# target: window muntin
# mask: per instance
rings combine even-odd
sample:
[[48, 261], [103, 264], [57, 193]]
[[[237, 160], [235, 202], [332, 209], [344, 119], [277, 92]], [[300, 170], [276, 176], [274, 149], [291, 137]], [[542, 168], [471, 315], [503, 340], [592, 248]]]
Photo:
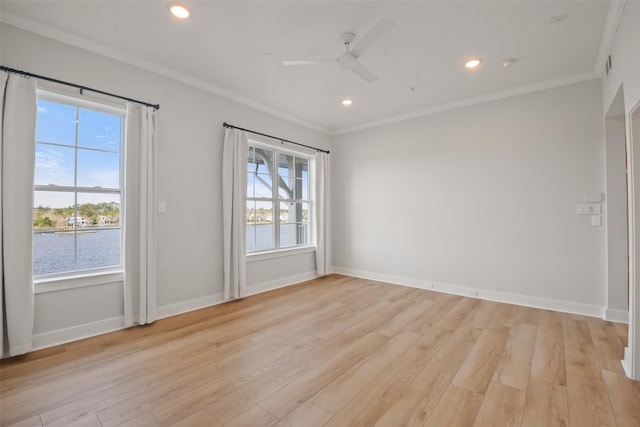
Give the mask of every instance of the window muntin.
[[55, 276], [70, 276], [94, 272], [122, 270], [122, 237], [121, 220], [123, 185], [123, 169], [124, 110], [39, 91], [36, 129], [36, 148], [34, 178], [33, 241], [33, 275], [39, 279]]
[[246, 252], [252, 253], [310, 245], [310, 213], [311, 201], [309, 197], [309, 171], [310, 157], [302, 154], [250, 143], [248, 155], [246, 232]]

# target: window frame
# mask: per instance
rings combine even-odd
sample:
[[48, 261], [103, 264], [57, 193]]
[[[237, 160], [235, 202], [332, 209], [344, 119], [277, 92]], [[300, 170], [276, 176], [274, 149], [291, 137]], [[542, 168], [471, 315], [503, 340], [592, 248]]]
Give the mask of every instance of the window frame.
[[[75, 185], [65, 186], [34, 184], [32, 194], [37, 191], [52, 192], [60, 192], [73, 194], [75, 205], [78, 205], [78, 194], [110, 194], [119, 196], [120, 211], [119, 238], [120, 242], [119, 265], [86, 269], [77, 269], [77, 260], [75, 270], [37, 275], [33, 274], [34, 293], [38, 293], [117, 282], [123, 281], [124, 275], [124, 266], [125, 190], [124, 173], [126, 145], [126, 128], [127, 114], [126, 105], [108, 100], [93, 97], [89, 99], [85, 96], [66, 94], [64, 90], [58, 90], [54, 88], [47, 87], [37, 89], [36, 94], [37, 101], [45, 101], [70, 106], [76, 108], [120, 117], [119, 177], [119, 187], [86, 187]], [[77, 185], [78, 164], [77, 150], [85, 150], [93, 152], [111, 152], [106, 150], [78, 146], [77, 131], [74, 146], [49, 142], [33, 141], [37, 148], [38, 144], [68, 148], [74, 148], [74, 180]], [[73, 215], [77, 218], [79, 214], [76, 208]], [[77, 240], [74, 251], [77, 258]], [[74, 231], [79, 230], [76, 224]]]
[[[249, 197], [248, 193], [245, 197], [245, 206], [251, 201], [259, 202], [264, 201], [273, 203], [272, 222], [274, 228], [273, 235], [273, 247], [266, 249], [250, 251], [245, 248], [245, 253], [248, 259], [259, 260], [292, 254], [310, 252], [315, 250], [315, 243], [313, 238], [314, 216], [314, 202], [312, 198], [312, 187], [314, 178], [311, 173], [315, 159], [312, 153], [305, 151], [277, 145], [252, 136], [249, 137], [248, 144], [249, 148], [256, 147], [274, 152], [274, 170], [277, 175], [272, 177], [272, 198]], [[306, 159], [308, 164], [307, 193], [308, 199], [281, 199], [279, 195], [279, 186], [274, 184], [277, 180], [279, 176], [278, 164], [279, 154], [290, 155], [300, 158]], [[307, 243], [290, 246], [280, 247], [280, 204], [285, 202], [304, 203], [308, 204], [308, 230]], [[251, 172], [247, 170], [247, 176]], [[245, 223], [245, 227], [250, 224]]]

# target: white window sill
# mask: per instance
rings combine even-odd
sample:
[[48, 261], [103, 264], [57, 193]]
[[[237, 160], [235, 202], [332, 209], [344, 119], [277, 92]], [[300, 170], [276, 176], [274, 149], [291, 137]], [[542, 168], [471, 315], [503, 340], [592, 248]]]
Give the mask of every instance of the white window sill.
[[34, 280], [34, 292], [35, 294], [59, 291], [64, 290], [92, 286], [121, 282], [124, 280], [124, 273], [121, 271], [110, 271], [108, 272], [90, 273], [83, 275], [63, 276], [59, 277]]
[[307, 246], [303, 247], [299, 247], [262, 252], [254, 253], [247, 254], [247, 262], [261, 261], [266, 260], [297, 255], [307, 253], [311, 253], [316, 251], [315, 246]]

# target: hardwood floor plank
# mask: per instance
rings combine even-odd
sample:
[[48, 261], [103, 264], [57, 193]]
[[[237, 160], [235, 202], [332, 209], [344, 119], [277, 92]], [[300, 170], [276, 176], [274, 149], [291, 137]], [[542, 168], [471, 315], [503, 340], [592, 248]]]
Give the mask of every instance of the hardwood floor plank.
[[31, 417], [15, 423], [7, 424], [2, 423], [1, 425], [9, 427], [41, 427], [42, 423], [40, 418], [38, 415]]
[[343, 333], [347, 335], [362, 336], [370, 332], [376, 331], [400, 312], [404, 311], [407, 307], [411, 305], [413, 301], [405, 299], [392, 302], [387, 306], [382, 308], [375, 313], [375, 315], [366, 317], [367, 321], [355, 320], [355, 323], [350, 320], [351, 326], [344, 330]]
[[462, 298], [458, 296], [441, 294], [436, 296], [434, 305], [427, 310], [406, 326], [404, 330], [418, 333], [424, 335], [432, 327], [456, 305]]
[[119, 425], [118, 427], [162, 427], [162, 424], [155, 418], [151, 412], [147, 412]]
[[600, 367], [604, 369], [624, 375], [624, 371], [620, 362], [624, 358], [624, 354], [622, 341], [618, 335], [614, 324], [600, 319], [592, 318], [588, 320], [588, 325], [596, 352], [597, 360]]
[[[286, 365], [298, 356], [313, 350], [320, 341], [315, 337], [308, 336], [305, 340], [305, 345], [288, 345], [277, 348], [268, 354], [253, 354], [241, 358], [227, 368], [213, 364], [209, 366], [212, 370], [208, 378], [194, 386], [189, 386], [180, 390], [177, 397], [164, 396], [154, 402], [153, 413], [162, 423], [170, 423], [185, 417], [206, 407], [220, 397], [256, 380], [266, 374]], [[202, 369], [198, 371], [209, 373], [209, 367], [206, 371]], [[131, 407], [130, 401], [125, 407]]]
[[364, 389], [376, 376], [379, 372], [383, 372], [390, 366], [412, 345], [417, 341], [420, 335], [409, 332], [402, 332], [392, 338], [373, 353], [329, 383], [311, 399], [316, 404], [335, 414]]
[[539, 312], [538, 322], [538, 326], [542, 326], [553, 327], [557, 325], [562, 323], [563, 313], [547, 310], [542, 310], [542, 308]]
[[453, 334], [451, 330], [445, 330], [435, 327], [423, 336], [403, 354], [398, 358], [397, 362], [386, 369], [371, 382], [367, 387], [367, 392], [373, 396], [378, 397], [389, 403], [394, 403], [420, 372], [422, 372]]
[[278, 420], [277, 418], [262, 408], [256, 405], [224, 425], [226, 426], [233, 427], [269, 427], [275, 424]]
[[568, 412], [570, 425], [575, 426], [587, 427], [614, 426], [616, 425], [612, 412], [611, 406], [604, 382], [590, 378], [569, 374], [567, 379], [568, 405]]
[[454, 385], [482, 395], [486, 392], [499, 360], [503, 352], [509, 331], [506, 327], [501, 329], [484, 330], [472, 348], [468, 356], [460, 367], [452, 381]]
[[625, 376], [615, 372], [603, 371], [603, 376], [616, 421], [618, 427], [635, 427], [640, 426], [640, 381], [633, 381]]
[[427, 395], [407, 388], [403, 390], [396, 400], [376, 423], [374, 427], [415, 427], [422, 426], [426, 421], [433, 411], [438, 401]]
[[526, 427], [565, 427], [569, 426], [567, 403], [567, 391], [564, 385], [550, 383], [533, 378], [529, 381], [526, 397], [521, 426]]
[[576, 315], [567, 315], [563, 321], [563, 325], [565, 340], [565, 353], [567, 369], [567, 375], [581, 376], [602, 381], [600, 369], [588, 324], [586, 320], [582, 320], [582, 316], [576, 318]]
[[200, 410], [181, 420], [174, 423], [169, 426], [172, 427], [204, 427], [202, 426], [211, 427], [220, 427], [223, 425], [205, 410]]
[[519, 427], [521, 424], [525, 401], [526, 391], [508, 386], [496, 381], [492, 381], [488, 389], [481, 405], [473, 426], [478, 427], [496, 426], [505, 427]]
[[491, 318], [496, 309], [499, 307], [500, 303], [485, 300], [481, 300], [480, 302], [465, 321], [468, 325], [479, 329], [483, 329], [487, 324]]
[[275, 425], [279, 427], [296, 427], [300, 426], [311, 427], [320, 427], [324, 425], [335, 415], [310, 401], [304, 402], [304, 404], [297, 408]]
[[355, 427], [369, 427], [375, 424], [383, 415], [387, 411], [389, 404], [364, 392], [361, 393], [352, 400], [325, 425], [325, 427], [342, 427], [346, 426]]
[[535, 344], [537, 327], [527, 323], [517, 323], [511, 329], [505, 347], [504, 351], [494, 373], [494, 379], [504, 385], [526, 391], [531, 369], [531, 365]]
[[72, 418], [64, 420], [64, 422], [58, 421], [52, 423], [48, 423], [43, 421], [43, 426], [48, 427], [101, 427], [101, 424], [95, 413], [87, 413], [83, 414], [79, 414]]
[[221, 390], [230, 391], [241, 384], [246, 383], [283, 363], [297, 352], [291, 346], [282, 346], [269, 354], [253, 354], [245, 358], [242, 363], [238, 363], [231, 366], [226, 370], [222, 370], [215, 363], [210, 363], [190, 372], [180, 379], [173, 380], [170, 384], [157, 384], [153, 387], [147, 387], [144, 393], [119, 402], [97, 412], [98, 416], [104, 427], [115, 426], [146, 411], [154, 411], [155, 416], [157, 406], [161, 406], [166, 412], [157, 412], [165, 421], [170, 422], [178, 420], [206, 407], [215, 392]]
[[515, 319], [515, 323], [524, 323], [536, 326], [538, 325], [538, 321], [540, 317], [540, 310], [538, 309], [527, 307], [521, 306], [518, 307]]
[[330, 359], [307, 372], [260, 402], [260, 406], [264, 408], [277, 417], [282, 418], [312, 397], [328, 384], [362, 360], [389, 340], [388, 338], [378, 334], [369, 334]]
[[287, 364], [256, 379], [250, 383], [238, 388], [231, 392], [215, 398], [215, 401], [206, 407], [207, 411], [221, 421], [226, 422], [247, 410], [302, 375], [333, 357], [356, 342], [356, 338], [344, 335], [339, 335], [323, 343], [317, 347], [287, 362]]
[[466, 325], [462, 325], [452, 336], [431, 361], [416, 376], [408, 387], [416, 391], [429, 394], [433, 397], [440, 398], [448, 387], [460, 367], [469, 354], [471, 350], [482, 333], [482, 330]]
[[536, 336], [534, 351], [531, 368], [531, 377], [551, 383], [562, 385], [566, 384], [566, 368], [564, 346], [564, 333], [561, 321], [550, 326], [542, 325], [538, 326]]
[[482, 402], [483, 396], [478, 394], [451, 384], [441, 398], [424, 425], [427, 427], [465, 427], [472, 426]]

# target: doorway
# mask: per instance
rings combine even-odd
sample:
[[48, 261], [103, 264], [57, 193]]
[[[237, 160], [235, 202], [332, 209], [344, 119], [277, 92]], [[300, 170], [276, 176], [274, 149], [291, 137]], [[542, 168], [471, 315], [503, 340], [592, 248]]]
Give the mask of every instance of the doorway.
[[629, 192], [627, 174], [627, 150], [624, 95], [623, 87], [621, 85], [610, 107], [605, 116], [605, 151], [606, 173], [606, 240], [607, 253], [606, 294], [606, 306], [605, 319], [612, 321], [628, 323], [629, 319], [629, 241], [628, 198]]
[[631, 379], [640, 380], [640, 258], [640, 128], [640, 102], [638, 102], [629, 115], [629, 133], [628, 149], [629, 159], [629, 189], [630, 241], [629, 249], [630, 257], [630, 300], [628, 346], [625, 350], [623, 365], [626, 373]]

